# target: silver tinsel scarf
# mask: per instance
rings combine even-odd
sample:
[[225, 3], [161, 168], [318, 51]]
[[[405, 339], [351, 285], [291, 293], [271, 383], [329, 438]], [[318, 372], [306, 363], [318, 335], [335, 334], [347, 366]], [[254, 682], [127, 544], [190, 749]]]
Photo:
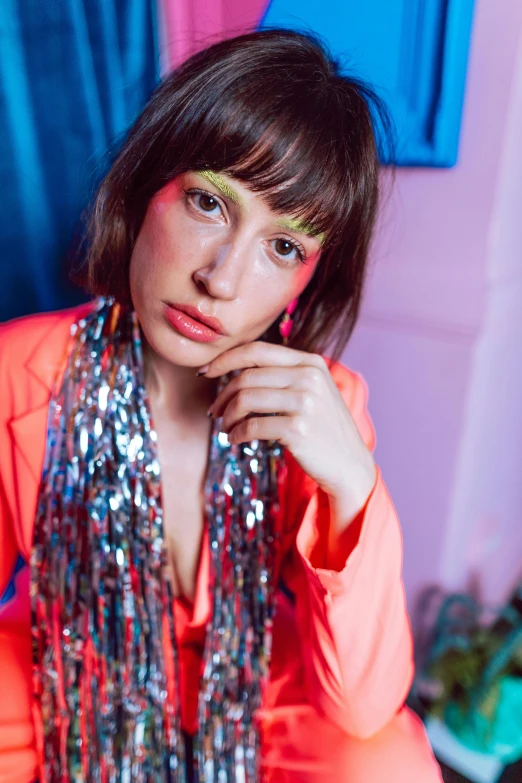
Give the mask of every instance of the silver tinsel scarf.
[[[122, 311], [112, 300], [99, 299], [91, 312], [72, 326], [67, 367], [51, 398], [46, 453], [36, 516], [31, 571], [34, 694], [43, 724], [42, 783], [193, 783], [195, 771], [186, 769], [180, 719], [178, 659], [171, 588], [166, 575], [167, 555], [163, 527], [160, 476], [156, 439], [145, 389], [139, 325], [134, 313]], [[194, 755], [200, 783], [251, 783], [259, 780], [259, 734], [254, 717], [268, 676], [280, 518], [277, 492], [285, 459], [278, 443], [256, 442], [231, 446], [217, 419], [212, 429], [206, 490], [206, 520], [211, 550], [210, 594], [212, 610], [207, 629]]]

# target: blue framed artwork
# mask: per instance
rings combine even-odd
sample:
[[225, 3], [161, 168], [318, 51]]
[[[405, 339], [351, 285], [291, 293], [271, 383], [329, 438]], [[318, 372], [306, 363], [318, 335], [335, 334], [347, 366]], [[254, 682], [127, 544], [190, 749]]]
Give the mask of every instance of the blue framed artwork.
[[[394, 163], [404, 166], [452, 167], [457, 161], [474, 4], [474, 0], [271, 0], [260, 23], [260, 28], [276, 26], [315, 32], [325, 40], [334, 56], [340, 60], [345, 72], [352, 72], [370, 83], [387, 104], [396, 126], [397, 146]], [[383, 152], [383, 162], [389, 162]]]

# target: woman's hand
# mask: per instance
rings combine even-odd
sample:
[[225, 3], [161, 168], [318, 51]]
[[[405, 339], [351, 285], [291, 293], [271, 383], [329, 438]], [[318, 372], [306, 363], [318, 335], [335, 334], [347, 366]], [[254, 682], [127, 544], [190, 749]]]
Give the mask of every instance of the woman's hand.
[[363, 442], [351, 415], [329, 372], [326, 362], [321, 356], [263, 342], [257, 341], [226, 351], [199, 371], [210, 379], [238, 370], [242, 371], [224, 387], [209, 410], [209, 416], [223, 417], [222, 430], [227, 432], [230, 443], [247, 442], [256, 439], [277, 440], [289, 450], [305, 472], [329, 495], [334, 514], [336, 534], [340, 534], [364, 506], [374, 486], [377, 472], [372, 455]]

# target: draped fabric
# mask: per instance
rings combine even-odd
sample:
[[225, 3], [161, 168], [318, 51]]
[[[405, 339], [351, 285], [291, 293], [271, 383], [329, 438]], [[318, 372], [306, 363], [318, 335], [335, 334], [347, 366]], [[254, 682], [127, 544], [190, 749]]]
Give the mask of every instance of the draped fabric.
[[81, 244], [81, 215], [122, 136], [144, 105], [159, 78], [156, 7], [154, 0], [4, 0], [0, 4], [0, 178], [3, 198], [0, 213], [0, 321], [31, 312], [57, 309], [77, 303], [82, 295], [68, 281], [71, 258]]

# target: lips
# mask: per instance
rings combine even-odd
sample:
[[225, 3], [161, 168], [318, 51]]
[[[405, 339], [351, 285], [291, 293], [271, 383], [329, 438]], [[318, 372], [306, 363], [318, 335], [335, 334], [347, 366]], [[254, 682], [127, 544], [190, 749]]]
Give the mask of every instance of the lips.
[[166, 319], [172, 327], [181, 334], [197, 342], [212, 342], [227, 334], [226, 333], [221, 323], [218, 319], [208, 316], [202, 315], [195, 307], [174, 303], [172, 304], [165, 304], [164, 313]]
[[211, 316], [206, 316], [198, 311], [198, 309], [189, 305], [182, 305], [174, 302], [171, 307], [185, 313], [194, 320], [208, 327], [218, 334], [222, 336], [226, 335], [226, 332], [222, 324], [218, 319]]

